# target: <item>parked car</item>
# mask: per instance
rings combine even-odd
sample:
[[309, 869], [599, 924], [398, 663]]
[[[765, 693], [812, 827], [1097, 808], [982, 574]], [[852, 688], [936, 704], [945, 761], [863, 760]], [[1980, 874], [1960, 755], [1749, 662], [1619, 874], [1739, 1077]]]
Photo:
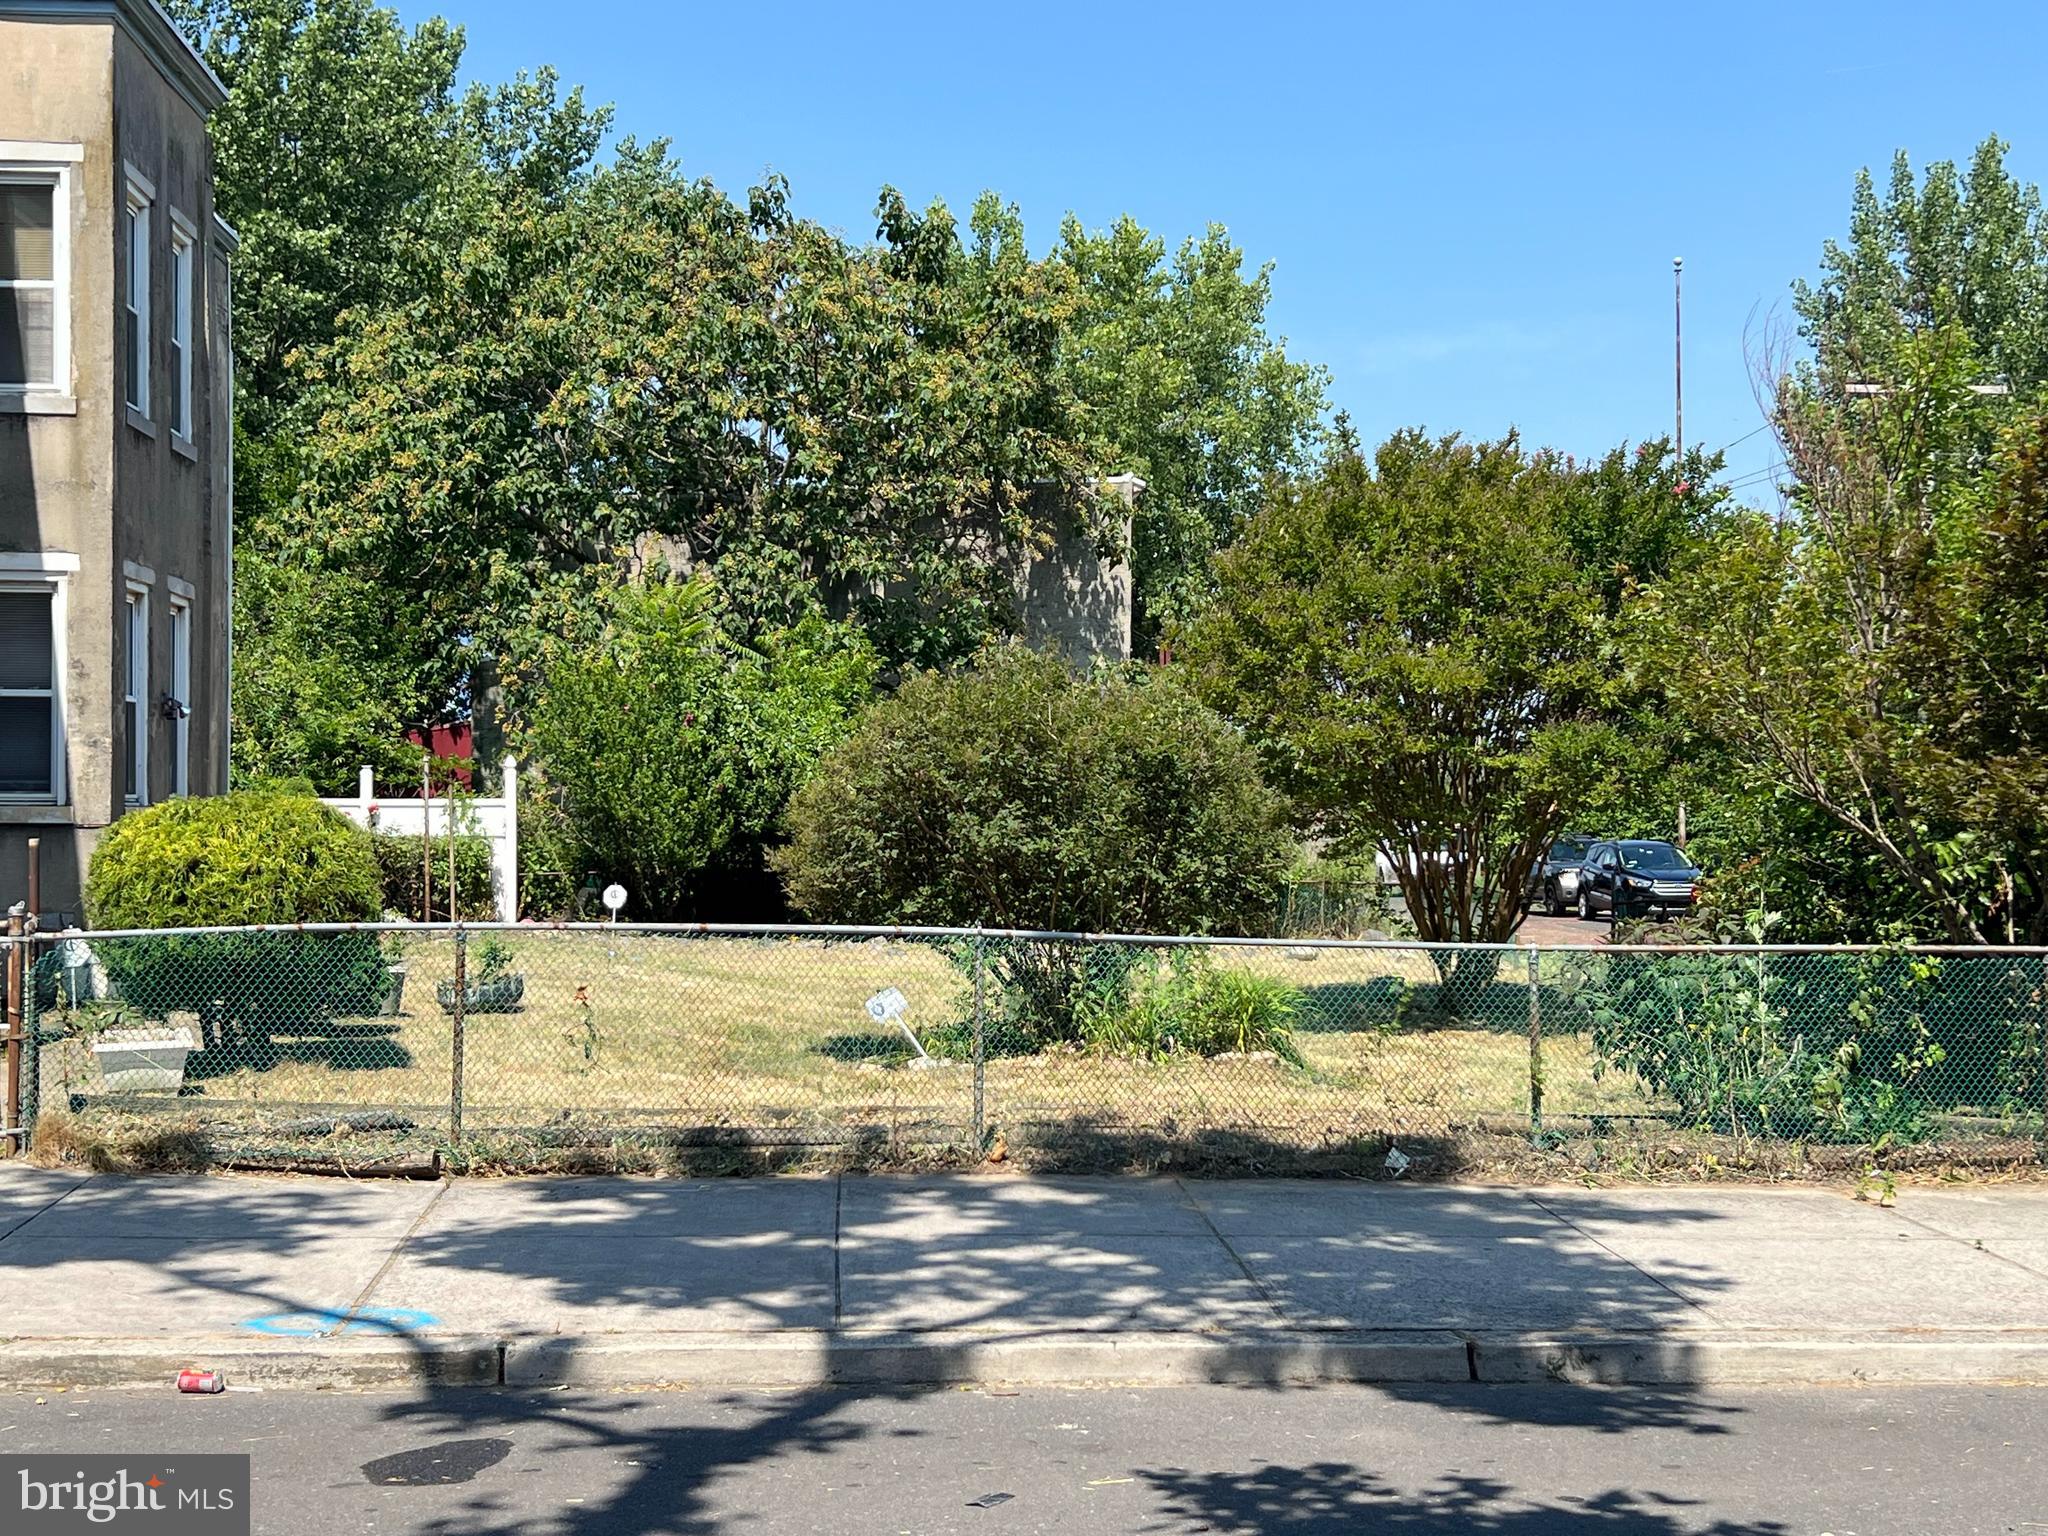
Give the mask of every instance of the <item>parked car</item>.
[[1617, 917], [1689, 912], [1693, 905], [1702, 872], [1672, 843], [1655, 840], [1616, 840], [1597, 843], [1586, 853], [1576, 891], [1577, 914], [1584, 921], [1601, 914]]
[[1587, 855], [1597, 840], [1589, 835], [1566, 832], [1558, 835], [1542, 858], [1531, 871], [1529, 882], [1529, 904], [1542, 904], [1551, 916], [1564, 916], [1576, 901], [1580, 871]]

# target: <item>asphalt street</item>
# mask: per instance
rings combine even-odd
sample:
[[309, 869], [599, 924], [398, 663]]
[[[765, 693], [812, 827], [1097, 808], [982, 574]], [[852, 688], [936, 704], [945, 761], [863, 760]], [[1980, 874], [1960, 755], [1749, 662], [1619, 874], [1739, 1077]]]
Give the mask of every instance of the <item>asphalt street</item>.
[[255, 1530], [277, 1536], [336, 1536], [336, 1532], [527, 1533], [997, 1533], [1394, 1532], [1423, 1536], [1615, 1531], [1637, 1536], [1795, 1532], [1854, 1536], [2048, 1532], [2048, 1391], [2015, 1389], [1735, 1390], [1680, 1394], [1552, 1386], [1431, 1388], [934, 1389], [851, 1393], [417, 1391], [390, 1395], [238, 1392], [207, 1398], [144, 1390], [0, 1395], [0, 1440], [10, 1451], [247, 1452], [253, 1456]]

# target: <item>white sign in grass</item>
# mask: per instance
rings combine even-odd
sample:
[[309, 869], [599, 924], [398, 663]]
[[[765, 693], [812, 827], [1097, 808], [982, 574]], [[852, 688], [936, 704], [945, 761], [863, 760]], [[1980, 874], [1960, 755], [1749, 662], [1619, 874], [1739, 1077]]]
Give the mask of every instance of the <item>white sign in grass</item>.
[[907, 996], [893, 985], [873, 995], [865, 1002], [865, 1010], [876, 1023], [886, 1025], [892, 1022], [901, 1030], [921, 1061], [930, 1061], [929, 1056], [910, 1028], [904, 1017], [908, 1006]]

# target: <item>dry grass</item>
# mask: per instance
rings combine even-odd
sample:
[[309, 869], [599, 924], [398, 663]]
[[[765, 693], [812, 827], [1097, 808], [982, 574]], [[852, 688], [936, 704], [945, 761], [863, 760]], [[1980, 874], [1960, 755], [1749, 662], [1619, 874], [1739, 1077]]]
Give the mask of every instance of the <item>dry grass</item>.
[[[923, 944], [536, 933], [509, 940], [510, 969], [526, 979], [519, 1012], [471, 1014], [463, 1027], [465, 1128], [543, 1128], [552, 1124], [752, 1128], [792, 1136], [867, 1127], [899, 1141], [936, 1130], [958, 1136], [972, 1118], [972, 1069], [958, 1061], [913, 1068], [907, 1041], [867, 1018], [864, 1000], [888, 985], [906, 993], [912, 1027], [924, 1030], [968, 1016], [968, 980], [938, 949]], [[1414, 1004], [1434, 975], [1423, 955], [1384, 951], [1297, 951], [1217, 950], [1217, 963], [1243, 966], [1305, 987], [1311, 1003], [1298, 1036], [1306, 1070], [1267, 1058], [1141, 1060], [1066, 1049], [987, 1061], [984, 1105], [988, 1124], [1086, 1131], [1149, 1127], [1180, 1135], [1221, 1127], [1306, 1146], [1470, 1124], [1527, 1125], [1529, 1066], [1525, 990], [1507, 986], [1501, 1031], [1435, 1026]], [[454, 978], [453, 942], [409, 940], [403, 1015], [342, 1021], [313, 1035], [279, 1038], [274, 1065], [201, 1062], [177, 1107], [301, 1117], [331, 1106], [389, 1109], [445, 1129], [452, 1078], [452, 1021], [435, 1003], [435, 987]], [[1625, 1080], [1596, 1081], [1584, 1039], [1564, 1034], [1543, 1040], [1546, 1116], [1628, 1116], [1652, 1109]], [[71, 1040], [43, 1050], [45, 1104], [97, 1095], [97, 1075], [83, 1040]], [[483, 945], [472, 939], [467, 966], [475, 977]]]

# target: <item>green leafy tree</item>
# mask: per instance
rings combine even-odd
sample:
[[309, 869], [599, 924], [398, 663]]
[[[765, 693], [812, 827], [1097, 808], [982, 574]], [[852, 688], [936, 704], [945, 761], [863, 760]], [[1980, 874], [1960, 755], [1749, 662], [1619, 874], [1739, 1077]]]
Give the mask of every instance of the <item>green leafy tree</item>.
[[1887, 188], [1881, 196], [1867, 168], [1856, 177], [1847, 242], [1826, 242], [1819, 284], [1794, 283], [1795, 306], [1820, 375], [1837, 380], [1890, 384], [1899, 371], [1908, 340], [1955, 327], [1967, 338], [1981, 371], [2008, 380], [2016, 392], [2031, 393], [2048, 380], [2048, 234], [2037, 187], [2016, 180], [2005, 168], [2007, 145], [1993, 135], [1979, 145], [1966, 171], [1945, 160], [1931, 164], [1918, 186], [1906, 152], [1895, 155]]
[[[85, 900], [93, 928], [103, 930], [373, 921], [380, 916], [380, 880], [371, 835], [309, 795], [265, 789], [201, 799], [178, 798], [122, 816], [97, 841], [87, 875]], [[101, 939], [94, 948], [126, 1005], [158, 1018], [178, 1010], [198, 1013], [206, 1052], [200, 1072], [273, 1064], [272, 1036], [314, 1031], [336, 1015], [374, 1012], [387, 984], [375, 934], [277, 932]]]
[[[2005, 405], [1972, 392], [1976, 358], [1957, 325], [1906, 339], [1896, 358], [1898, 385], [1885, 395], [1849, 399], [1788, 385], [1777, 418], [1796, 488], [1793, 518], [1738, 517], [1670, 578], [1645, 592], [1634, 623], [1641, 659], [1686, 698], [1748, 779], [1795, 798], [1835, 828], [1852, 857], [1876, 866], [1850, 882], [1867, 888], [1880, 877], [1897, 893], [1905, 928], [1968, 943], [2035, 941], [2048, 934], [2048, 752], [2044, 585], [2043, 422], [2028, 414], [2001, 427]], [[1861, 937], [1889, 907], [1875, 903], [1846, 917]]]
[[1314, 479], [1289, 485], [1217, 561], [1218, 600], [1183, 642], [1203, 693], [1259, 743], [1273, 780], [1292, 798], [1302, 829], [1355, 858], [1386, 852], [1420, 936], [1441, 942], [1504, 940], [1520, 923], [1526, 877], [1550, 838], [1585, 800], [1588, 787], [1630, 759], [1614, 723], [1625, 698], [1608, 645], [1607, 609], [1640, 558], [1653, 566], [1668, 557], [1699, 509], [1683, 510], [1667, 454], [1612, 455], [1589, 473], [1551, 454], [1526, 455], [1514, 438], [1475, 444], [1408, 431], [1389, 439], [1370, 462], [1346, 447]]
[[844, 735], [872, 687], [876, 660], [858, 636], [814, 618], [749, 650], [722, 634], [709, 618], [709, 592], [703, 584], [656, 584], [619, 590], [608, 602], [609, 622], [595, 646], [565, 645], [549, 655], [525, 744], [540, 773], [536, 793], [558, 796], [580, 862], [626, 884], [638, 910], [668, 916], [683, 912], [718, 874], [760, 868], [763, 845], [774, 836], [790, 795], [820, 756]]
[[1247, 276], [1243, 253], [1219, 225], [1181, 244], [1169, 263], [1164, 242], [1126, 216], [1103, 232], [1089, 232], [1070, 215], [1054, 256], [1078, 281], [1078, 309], [1062, 345], [1062, 364], [1085, 411], [1098, 463], [1147, 481], [1133, 521], [1135, 644], [1144, 650], [1170, 622], [1189, 616], [1209, 593], [1209, 558], [1239, 534], [1276, 478], [1308, 469], [1321, 445], [1327, 371], [1292, 359], [1266, 329], [1272, 271], [1270, 264]]
[[[401, 728], [461, 713], [500, 684], [515, 734], [551, 636], [596, 634], [603, 594], [621, 579], [715, 571], [721, 628], [753, 640], [822, 613], [853, 620], [892, 665], [949, 664], [1019, 627], [1007, 559], [1079, 530], [1122, 555], [1122, 508], [1090, 487], [1111, 471], [1136, 468], [1156, 487], [1137, 513], [1140, 606], [1164, 614], [1199, 590], [1201, 565], [1256, 500], [1262, 479], [1305, 462], [1321, 407], [1321, 381], [1264, 334], [1268, 285], [1216, 231], [1165, 266], [1160, 245], [1129, 224], [1033, 258], [1015, 209], [984, 195], [964, 221], [883, 190], [873, 242], [851, 242], [795, 215], [775, 179], [737, 201], [683, 174], [663, 144], [625, 144], [598, 163], [607, 118], [543, 71], [498, 87], [457, 87], [463, 35], [439, 21], [409, 29], [369, 0], [178, 0], [178, 18], [230, 87], [214, 125], [223, 211], [240, 225], [238, 599], [238, 772], [334, 776], [349, 760], [384, 763]], [[315, 600], [331, 586], [346, 595], [329, 616]]]
[[[1259, 931], [1271, 916], [1278, 881], [1293, 851], [1278, 802], [1261, 782], [1253, 755], [1236, 733], [1168, 678], [1140, 671], [1081, 680], [1054, 658], [1009, 645], [985, 653], [970, 672], [914, 675], [894, 697], [871, 706], [854, 733], [822, 761], [790, 807], [791, 840], [775, 859], [798, 909], [819, 920], [1103, 932], [1216, 933]], [[996, 981], [996, 1040], [1029, 1047], [1080, 1037], [1089, 1020], [1120, 1013], [1146, 952], [1127, 947], [1004, 939], [952, 955], [965, 970], [982, 958]]]

